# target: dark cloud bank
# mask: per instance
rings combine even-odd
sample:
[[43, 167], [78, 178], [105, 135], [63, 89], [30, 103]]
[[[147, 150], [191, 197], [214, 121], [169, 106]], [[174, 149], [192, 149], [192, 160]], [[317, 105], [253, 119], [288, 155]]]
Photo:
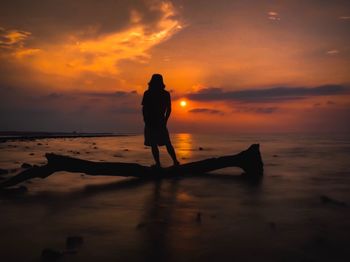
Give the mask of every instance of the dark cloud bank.
[[350, 94], [350, 89], [348, 86], [338, 85], [322, 85], [324, 86], [310, 87], [277, 87], [261, 89], [252, 89], [232, 91], [226, 91], [221, 88], [206, 88], [202, 89], [197, 92], [187, 94], [187, 97], [192, 100], [201, 101], [232, 101], [248, 103], [280, 102], [291, 100], [305, 99], [311, 97]]
[[[20, 88], [0, 87], [0, 119], [2, 131], [18, 130], [27, 131], [79, 131], [102, 132], [110, 131], [115, 132], [130, 132], [141, 131], [143, 126], [140, 103], [142, 96], [134, 91], [124, 91], [118, 90], [111, 92], [48, 92], [28, 90]], [[278, 105], [264, 105], [257, 102], [280, 102], [303, 98], [349, 94], [349, 87], [337, 85], [329, 85], [311, 88], [301, 87], [291, 87], [270, 88], [255, 90], [227, 91], [217, 88], [211, 88], [203, 89], [196, 93], [189, 94], [189, 99], [200, 101], [208, 101], [241, 102], [239, 106], [233, 107], [231, 112], [224, 112], [216, 108], [206, 107], [200, 107], [189, 110], [189, 114], [206, 114], [219, 117], [229, 117], [231, 113], [237, 112], [259, 114], [271, 114], [280, 110]], [[321, 126], [334, 130], [349, 130], [348, 120], [349, 108], [321, 108], [317, 105], [317, 110], [312, 110], [304, 116], [306, 122], [311, 125], [309, 121], [316, 122], [310, 129], [319, 131]], [[334, 105], [334, 101], [328, 100], [321, 105]]]
[[101, 132], [107, 131], [118, 132], [133, 132], [142, 128], [141, 109], [141, 96], [134, 91], [95, 92], [75, 92], [77, 93], [57, 92], [47, 93], [30, 91], [22, 88], [8, 87], [0, 87], [0, 130], [5, 131], [21, 130], [22, 131], [50, 131], [54, 132], [58, 131]]
[[207, 108], [195, 108], [190, 110], [187, 112], [194, 113], [200, 113], [215, 114], [223, 114], [225, 113], [219, 110]]

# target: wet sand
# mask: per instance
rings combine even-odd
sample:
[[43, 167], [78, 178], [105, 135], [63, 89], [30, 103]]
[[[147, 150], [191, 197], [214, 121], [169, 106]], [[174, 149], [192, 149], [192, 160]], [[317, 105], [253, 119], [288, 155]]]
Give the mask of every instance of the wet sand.
[[[40, 261], [42, 250], [48, 248], [65, 253], [59, 261], [266, 261], [349, 261], [350, 253], [348, 248], [350, 223], [350, 201], [349, 156], [343, 153], [350, 148], [343, 140], [335, 142], [320, 139], [318, 144], [305, 138], [294, 139], [286, 141], [250, 137], [240, 138], [223, 138], [214, 145], [208, 139], [194, 136], [178, 135], [173, 139], [182, 163], [220, 154], [239, 152], [253, 142], [260, 142], [265, 166], [265, 176], [261, 183], [251, 183], [237, 178], [242, 172], [238, 169], [229, 169], [207, 176], [149, 181], [108, 177], [91, 177], [81, 174], [58, 173], [44, 180], [36, 179], [24, 184], [28, 189], [27, 193], [0, 197], [0, 232], [1, 236], [0, 250], [1, 261]], [[6, 169], [19, 168], [22, 163], [39, 164], [44, 162], [43, 153], [52, 151], [92, 160], [136, 162], [150, 165], [151, 159], [142, 145], [142, 137], [122, 137], [118, 138], [45, 139], [35, 141], [7, 142], [1, 144], [0, 167]], [[84, 242], [74, 248], [74, 252], [67, 252], [66, 239], [70, 236], [80, 236]], [[171, 163], [163, 153], [164, 165]], [[7, 177], [13, 174], [0, 175]], [[306, 149], [313, 144], [312, 149]]]

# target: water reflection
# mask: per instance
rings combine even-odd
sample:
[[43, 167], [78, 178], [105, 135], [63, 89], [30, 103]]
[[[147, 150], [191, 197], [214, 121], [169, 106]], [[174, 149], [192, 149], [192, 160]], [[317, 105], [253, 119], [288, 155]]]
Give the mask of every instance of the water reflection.
[[183, 160], [190, 159], [192, 156], [193, 142], [193, 138], [192, 134], [186, 133], [178, 133], [180, 134], [176, 134], [174, 138], [174, 144], [178, 157]]
[[190, 194], [181, 190], [180, 180], [159, 180], [154, 182], [154, 186], [153, 191], [145, 206], [145, 210], [141, 222], [138, 227], [141, 232], [142, 238], [145, 245], [145, 254], [147, 254], [146, 260], [153, 261], [166, 261], [170, 258], [175, 258], [179, 252], [190, 249], [194, 249], [194, 242], [185, 240], [195, 238], [199, 233], [199, 229], [195, 219], [198, 209]]

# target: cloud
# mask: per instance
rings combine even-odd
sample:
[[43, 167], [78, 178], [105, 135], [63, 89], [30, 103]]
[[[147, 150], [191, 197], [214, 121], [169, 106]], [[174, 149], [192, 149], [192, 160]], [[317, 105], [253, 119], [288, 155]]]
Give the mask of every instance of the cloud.
[[[90, 26], [77, 32], [70, 32], [63, 35], [59, 41], [49, 42], [42, 43], [38, 41], [30, 47], [26, 42], [32, 33], [15, 29], [11, 31], [2, 29], [2, 36], [0, 42], [1, 46], [8, 46], [17, 45], [17, 47], [7, 51], [8, 58], [14, 57], [18, 60], [17, 62], [43, 73], [69, 77], [73, 77], [78, 76], [83, 73], [90, 72], [101, 76], [106, 75], [114, 75], [119, 72], [118, 62], [126, 59], [135, 60], [141, 63], [147, 61], [150, 55], [149, 50], [155, 46], [168, 39], [182, 28], [182, 23], [176, 18], [176, 11], [171, 2], [165, 1], [161, 2], [157, 1], [149, 5], [148, 9], [154, 13], [158, 13], [158, 19], [155, 21], [144, 21], [141, 13], [133, 9], [130, 12], [129, 24], [122, 30], [109, 31], [105, 33], [96, 33], [97, 28]], [[25, 43], [29, 46], [24, 48]]]
[[99, 97], [110, 98], [121, 97], [132, 96], [137, 95], [137, 91], [134, 90], [129, 92], [130, 91], [123, 91], [117, 90], [119, 91], [109, 92], [93, 92], [83, 93], [83, 95], [85, 95], [93, 97]]
[[339, 53], [339, 50], [335, 49], [331, 49], [333, 50], [329, 50], [325, 53], [329, 55], [334, 55]]
[[190, 99], [200, 101], [231, 101], [252, 103], [275, 102], [281, 102], [289, 100], [295, 100], [318, 96], [329, 96], [336, 95], [349, 94], [350, 88], [346, 86], [338, 85], [322, 85], [324, 86], [312, 87], [277, 87], [261, 89], [252, 89], [232, 91], [226, 91], [221, 88], [205, 88], [198, 91], [198, 92], [187, 94], [187, 97]]
[[337, 104], [336, 102], [329, 100], [328, 101], [322, 102], [317, 102], [313, 104], [314, 107], [329, 106], [333, 106]]
[[60, 93], [57, 93], [53, 92], [55, 93], [51, 93], [47, 95], [46, 95], [43, 97], [44, 99], [53, 100], [64, 98], [66, 97], [66, 96]]
[[141, 111], [140, 108], [130, 107], [122, 107], [118, 106], [120, 107], [113, 107], [109, 109], [109, 113], [122, 114], [137, 114], [141, 115]]
[[0, 84], [0, 118], [2, 122], [2, 130], [41, 130], [54, 131], [61, 130], [66, 131], [79, 130], [92, 131], [116, 130], [126, 132], [133, 130], [141, 130], [142, 122], [141, 105], [141, 97], [135, 92], [126, 92], [120, 91], [105, 93], [61, 92], [50, 92], [39, 90], [28, 90], [24, 88], [16, 87], [2, 87]]
[[279, 21], [280, 19], [280, 17], [278, 13], [274, 11], [270, 11], [266, 14], [268, 14], [268, 19], [276, 21]]
[[338, 17], [338, 19], [343, 20], [350, 20], [350, 16], [342, 16]]
[[8, 30], [4, 28], [1, 27], [0, 30], [0, 47], [10, 47], [15, 45], [19, 45], [19, 46], [23, 45], [24, 41], [32, 34], [29, 32], [17, 30]]
[[198, 113], [213, 114], [222, 114], [220, 115], [224, 114], [224, 112], [219, 110], [206, 108], [195, 108], [190, 110], [187, 112], [194, 113]]
[[267, 15], [272, 16], [276, 16], [279, 14], [277, 12], [271, 11], [267, 13], [269, 14]]
[[270, 114], [275, 112], [279, 110], [279, 108], [277, 107], [241, 107], [237, 109], [234, 112], [252, 113], [261, 114]]
[[16, 58], [21, 58], [23, 57], [32, 55], [40, 51], [40, 49], [36, 48], [26, 48], [25, 44], [29, 37], [32, 35], [31, 32], [24, 31], [18, 30], [10, 30], [0, 27], [0, 55], [3, 55], [7, 53], [13, 54]]

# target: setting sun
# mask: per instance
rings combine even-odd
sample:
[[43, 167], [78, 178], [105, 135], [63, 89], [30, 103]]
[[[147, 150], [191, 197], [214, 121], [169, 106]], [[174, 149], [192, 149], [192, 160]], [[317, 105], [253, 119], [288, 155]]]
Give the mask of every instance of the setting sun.
[[186, 107], [187, 106], [187, 102], [185, 100], [181, 100], [180, 103], [181, 108], [182, 107]]

